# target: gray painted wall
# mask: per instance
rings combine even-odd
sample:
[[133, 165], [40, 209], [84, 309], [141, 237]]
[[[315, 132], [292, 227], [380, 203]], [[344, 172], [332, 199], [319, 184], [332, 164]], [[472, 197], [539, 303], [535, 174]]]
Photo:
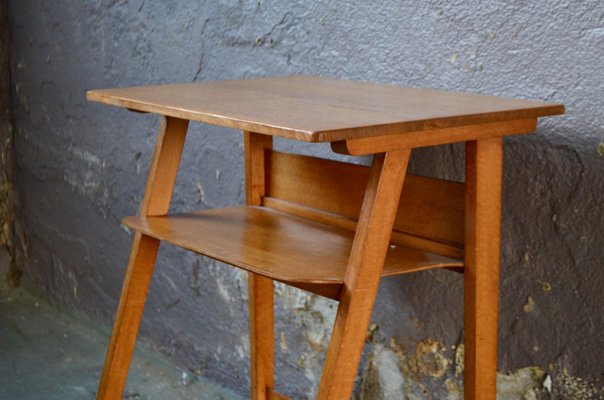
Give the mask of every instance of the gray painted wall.
[[[85, 102], [85, 90], [96, 88], [304, 73], [442, 89], [565, 102], [568, 115], [542, 120], [535, 136], [506, 139], [500, 337], [500, 398], [602, 399], [604, 376], [603, 226], [604, 150], [604, 2], [548, 0], [522, 1], [312, 1], [47, 1], [22, 0], [10, 2], [13, 96], [17, 155], [21, 249], [20, 268], [53, 299], [66, 306], [84, 310], [103, 324], [112, 322], [132, 237], [119, 220], [138, 211], [158, 123], [158, 118]], [[461, 389], [462, 277], [445, 270], [383, 280], [373, 319], [373, 335], [366, 348], [357, 390], [365, 398], [407, 398], [459, 399]], [[141, 337], [185, 367], [245, 393], [248, 381], [247, 293], [245, 275], [224, 265], [165, 246], [161, 251], [141, 331]], [[281, 285], [278, 289], [277, 355], [279, 390], [302, 398], [314, 396], [336, 304]], [[242, 136], [234, 130], [192, 124], [172, 208], [186, 210], [243, 203]], [[414, 153], [413, 172], [462, 180], [463, 146], [446, 146]], [[331, 157], [329, 147], [307, 146], [278, 139], [276, 147]]]

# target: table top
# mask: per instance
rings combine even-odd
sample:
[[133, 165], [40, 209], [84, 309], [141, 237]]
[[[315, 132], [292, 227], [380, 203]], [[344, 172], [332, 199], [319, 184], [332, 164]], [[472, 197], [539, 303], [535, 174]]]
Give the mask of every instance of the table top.
[[197, 83], [161, 85], [115, 89], [94, 90], [87, 92], [88, 100], [124, 107], [133, 110], [158, 114], [310, 142], [326, 142], [382, 135], [386, 132], [406, 133], [427, 130], [540, 117], [565, 113], [563, 104], [504, 98], [474, 94], [449, 92], [312, 76], [293, 75], [289, 76]]

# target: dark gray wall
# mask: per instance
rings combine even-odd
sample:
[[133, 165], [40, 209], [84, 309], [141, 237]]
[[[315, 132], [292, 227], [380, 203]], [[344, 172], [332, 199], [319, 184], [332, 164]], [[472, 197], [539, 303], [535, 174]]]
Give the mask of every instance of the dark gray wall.
[[[170, 82], [188, 82], [282, 74], [305, 73], [566, 103], [568, 115], [542, 120], [537, 135], [506, 140], [500, 338], [500, 399], [595, 399], [603, 396], [604, 256], [602, 194], [604, 186], [604, 4], [601, 0], [478, 1], [237, 1], [45, 1], [22, 0], [10, 2], [14, 111], [24, 257], [19, 267], [52, 298], [67, 306], [82, 309], [106, 325], [112, 321], [132, 235], [120, 225], [120, 218], [137, 212], [158, 125], [157, 118], [85, 102], [86, 89]], [[375, 311], [372, 338], [367, 346], [357, 391], [367, 398], [460, 398], [462, 348], [462, 278], [446, 270], [384, 280]], [[247, 294], [245, 274], [225, 266], [169, 247], [162, 248], [141, 331], [142, 337], [185, 367], [245, 393], [248, 380]], [[293, 289], [278, 287], [277, 353], [279, 390], [303, 398], [315, 393], [336, 304]], [[238, 131], [192, 124], [172, 206], [181, 211], [243, 202], [242, 138]], [[463, 148], [456, 145], [415, 152], [412, 167], [415, 172], [462, 180]], [[279, 140], [276, 146], [330, 157], [329, 147], [310, 147]]]
[[0, 254], [7, 254], [10, 262], [7, 275], [4, 280], [12, 286], [19, 285], [21, 276], [20, 271], [16, 266], [14, 253], [14, 214], [15, 210], [13, 181], [14, 161], [14, 134], [12, 122], [12, 112], [9, 57], [10, 51], [10, 44], [8, 12], [8, 3], [4, 0], [0, 0]]

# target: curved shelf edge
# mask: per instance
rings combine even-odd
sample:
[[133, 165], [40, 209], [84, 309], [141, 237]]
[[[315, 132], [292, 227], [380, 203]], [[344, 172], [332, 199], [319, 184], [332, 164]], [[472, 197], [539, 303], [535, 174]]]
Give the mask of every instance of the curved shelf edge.
[[[206, 210], [174, 215], [151, 217], [132, 216], [124, 218], [125, 225], [141, 233], [248, 271], [296, 286], [323, 285], [339, 285], [343, 284], [354, 233], [343, 229], [291, 215], [265, 207], [248, 206]], [[391, 244], [388, 251], [382, 275], [384, 277], [435, 268], [463, 268], [462, 261], [413, 248]]]

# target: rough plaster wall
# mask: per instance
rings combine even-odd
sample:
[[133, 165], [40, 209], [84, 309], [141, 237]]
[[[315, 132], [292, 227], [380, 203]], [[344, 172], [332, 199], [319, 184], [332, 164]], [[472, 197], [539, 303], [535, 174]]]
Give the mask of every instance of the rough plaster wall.
[[[565, 102], [568, 115], [541, 121], [537, 136], [506, 139], [500, 342], [500, 398], [601, 399], [604, 382], [604, 305], [602, 293], [604, 255], [602, 193], [604, 186], [604, 3], [600, 1], [381, 1], [205, 1], [46, 1], [21, 0], [10, 3], [18, 174], [23, 219], [30, 251], [21, 266], [29, 277], [60, 303], [82, 309], [108, 324], [113, 318], [132, 235], [119, 226], [121, 217], [135, 213], [142, 194], [158, 119], [85, 102], [86, 89], [168, 82], [187, 82], [296, 73], [307, 73], [426, 87]], [[364, 398], [460, 398], [463, 353], [462, 340], [462, 278], [445, 270], [383, 280], [357, 389]], [[161, 251], [140, 334], [186, 368], [244, 392], [248, 381], [245, 275], [223, 265], [167, 247]], [[279, 285], [276, 334], [279, 389], [302, 398], [314, 395], [336, 304]], [[186, 210], [243, 203], [242, 135], [226, 129], [192, 124], [172, 208]], [[463, 147], [446, 146], [414, 152], [412, 170], [459, 180], [463, 179]], [[276, 147], [331, 157], [329, 147], [304, 146], [279, 139]]]
[[7, 246], [10, 241], [8, 235], [4, 226], [12, 225], [12, 206], [10, 205], [9, 194], [12, 190], [12, 185], [10, 184], [13, 161], [13, 131], [11, 123], [11, 116], [12, 112], [10, 98], [9, 46], [8, 15], [8, 9], [6, 1], [0, 1], [0, 246]]
[[6, 1], [0, 0], [0, 254], [6, 254], [9, 266], [8, 271], [5, 277], [0, 277], [0, 281], [4, 280], [11, 286], [19, 285], [21, 276], [15, 262], [15, 248], [14, 231], [15, 219], [14, 215], [15, 209], [13, 178], [14, 164], [14, 134], [12, 122], [12, 114], [9, 55], [10, 43], [8, 17], [8, 5]]

